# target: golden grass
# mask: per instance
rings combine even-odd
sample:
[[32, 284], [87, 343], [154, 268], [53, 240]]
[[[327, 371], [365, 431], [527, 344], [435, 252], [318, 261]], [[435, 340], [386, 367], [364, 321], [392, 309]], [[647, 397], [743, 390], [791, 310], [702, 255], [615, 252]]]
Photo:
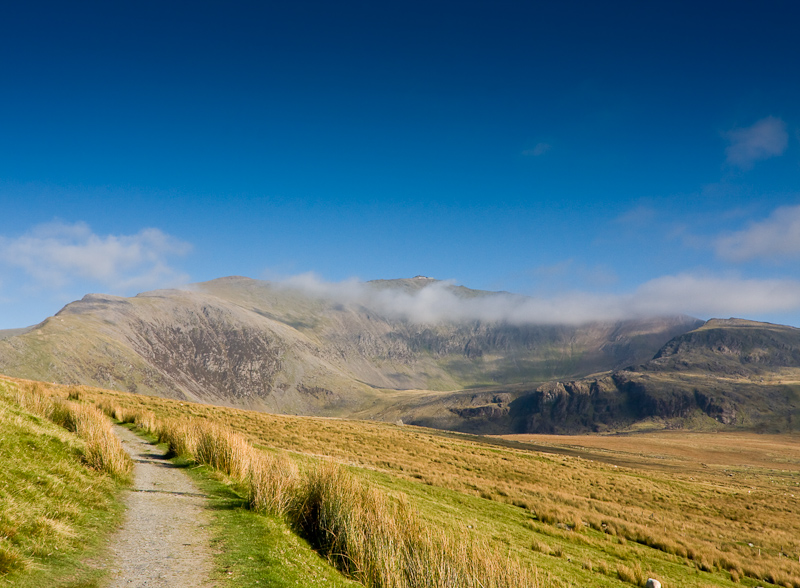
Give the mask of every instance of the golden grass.
[[646, 433], [610, 435], [504, 435], [496, 438], [532, 444], [540, 449], [551, 448], [560, 448], [580, 451], [585, 457], [608, 460], [619, 465], [627, 464], [664, 469], [703, 469], [701, 464], [733, 467], [774, 468], [777, 464], [782, 469], [800, 472], [800, 436], [793, 434], [774, 435], [744, 432], [730, 433], [723, 432], [709, 433], [682, 431], [660, 431]]
[[619, 564], [617, 568], [617, 574], [622, 581], [644, 588], [646, 584], [648, 577], [637, 563], [630, 566], [622, 564]]
[[325, 460], [313, 463], [303, 471], [284, 453], [273, 455], [253, 448], [244, 438], [229, 428], [204, 419], [168, 419], [161, 421], [151, 412], [139, 413], [107, 402], [103, 405], [106, 413], [148, 425], [147, 430], [169, 445], [170, 451], [217, 469], [245, 488], [251, 508], [257, 511], [284, 516], [302, 537], [345, 574], [371, 588], [508, 588], [538, 585], [533, 570], [511, 557], [498, 561], [489, 546], [471, 537], [435, 528], [421, 520], [405, 500], [392, 499], [385, 493], [360, 481], [340, 464]]
[[278, 516], [285, 516], [293, 499], [293, 494], [299, 483], [300, 478], [299, 469], [296, 463], [283, 454], [274, 455], [260, 452], [253, 456], [250, 466], [248, 481], [250, 506], [253, 510]]
[[[56, 568], [63, 574], [71, 566], [79, 566], [79, 557], [104, 527], [114, 523], [113, 496], [118, 486], [111, 477], [87, 466], [87, 441], [42, 417], [54, 410], [44, 388], [32, 390], [0, 380], [0, 507], [0, 585], [49, 585]], [[75, 425], [85, 422], [81, 415], [71, 411], [68, 420]], [[55, 409], [63, 411], [64, 405], [59, 404]]]
[[[440, 488], [487, 499], [486, 504], [519, 505], [519, 512], [528, 513], [529, 535], [514, 530], [522, 539], [509, 538], [516, 554], [523, 548], [549, 570], [560, 570], [576, 557], [578, 571], [590, 572], [579, 562], [591, 560], [591, 573], [619, 582], [619, 564], [631, 568], [631, 561], [641, 561], [644, 568], [662, 576], [666, 586], [685, 585], [682, 574], [699, 573], [706, 584], [756, 581], [800, 588], [800, 484], [795, 466], [799, 438], [714, 434], [702, 438], [690, 436], [681, 447], [679, 435], [665, 436], [661, 447], [656, 436], [643, 435], [637, 452], [637, 435], [622, 438], [631, 452], [615, 447], [578, 447], [575, 439], [566, 437], [572, 456], [542, 454], [516, 446], [494, 445], [463, 436], [372, 422], [273, 415], [86, 388], [80, 389], [84, 398], [119, 404], [122, 409], [153, 412], [160, 419], [191, 417], [225, 426], [258, 447], [268, 448], [271, 456], [289, 453], [300, 457], [301, 467], [309, 457], [323, 457], [433, 489]], [[426, 524], [450, 524], [451, 518], [427, 507], [419, 513]], [[278, 507], [258, 507], [286, 513], [291, 503], [284, 498]], [[275, 491], [265, 490], [258, 503], [265, 504], [265, 498]], [[168, 428], [177, 432], [183, 419]], [[185, 441], [175, 440], [169, 444], [176, 447]], [[530, 549], [536, 542], [547, 547]], [[737, 465], [736, 451], [744, 457]], [[564, 557], [551, 557], [561, 549]]]
[[[82, 404], [67, 400], [62, 396], [53, 394], [40, 383], [19, 384], [15, 393], [15, 400], [21, 407], [46, 418], [70, 431], [78, 434], [85, 442], [84, 459], [89, 467], [105, 472], [120, 480], [128, 480], [132, 474], [133, 463], [113, 431], [110, 423], [101, 410], [92, 405]], [[67, 398], [80, 398], [80, 392], [75, 389], [69, 389]]]

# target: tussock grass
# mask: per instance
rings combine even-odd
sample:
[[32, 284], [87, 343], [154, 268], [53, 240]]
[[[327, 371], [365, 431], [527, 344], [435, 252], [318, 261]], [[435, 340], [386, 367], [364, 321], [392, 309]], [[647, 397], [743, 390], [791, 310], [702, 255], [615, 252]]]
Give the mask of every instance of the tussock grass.
[[[115, 403], [129, 409], [152, 411], [160, 420], [191, 417], [224, 425], [259, 447], [296, 456], [302, 482], [310, 459], [324, 457], [354, 466], [358, 478], [379, 486], [391, 496], [406, 492], [424, 521], [435, 528], [469, 524], [501, 554], [508, 545], [515, 555], [540, 567], [540, 582], [555, 582], [547, 574], [592, 586], [621, 586], [617, 566], [637, 562], [663, 579], [665, 586], [715, 585], [733, 587], [737, 578], [746, 585], [773, 583], [800, 588], [800, 480], [800, 438], [788, 436], [707, 436], [706, 441], [731, 449], [719, 463], [698, 444], [667, 466], [657, 450], [660, 440], [649, 436], [648, 449], [655, 457], [637, 453], [618, 468], [604, 462], [608, 453], [586, 450], [587, 459], [538, 453], [524, 448], [493, 445], [476, 438], [380, 423], [275, 415], [83, 388], [83, 398]], [[563, 557], [543, 557], [530, 548], [536, 540], [552, 552], [562, 545]], [[638, 437], [613, 438], [636, 450]], [[748, 465], [734, 465], [743, 445]], [[665, 443], [685, 443], [678, 434], [666, 438]], [[587, 557], [592, 563], [591, 571], [580, 564]], [[480, 499], [481, 492], [492, 500]]]
[[[0, 511], [0, 586], [30, 587], [62, 585], [55, 580], [62, 575], [72, 576], [74, 585], [92, 585], [98, 573], [81, 565], [80, 560], [88, 546], [96, 545], [104, 530], [111, 529], [119, 510], [113, 498], [120, 485], [104, 471], [87, 467], [80, 456], [87, 456], [87, 441], [48, 420], [43, 414], [53, 414], [53, 406], [44, 387], [28, 387], [0, 379]], [[76, 425], [83, 420], [73, 411], [63, 411], [64, 405], [57, 403], [55, 410], [67, 415], [67, 420]]]
[[248, 481], [248, 495], [250, 507], [255, 511], [283, 517], [287, 514], [299, 484], [300, 478], [299, 468], [296, 463], [283, 454], [273, 455], [260, 452], [251, 460]]
[[301, 482], [287, 513], [291, 523], [316, 549], [347, 574], [366, 586], [385, 588], [436, 588], [477, 587], [506, 588], [537, 585], [533, 572], [513, 558], [499, 560], [487, 545], [467, 536], [433, 528], [421, 521], [405, 500], [392, 500], [384, 493], [362, 483], [340, 465], [323, 461], [310, 469]]
[[143, 411], [139, 412], [136, 412], [134, 419], [134, 423], [138, 428], [149, 431], [155, 430], [157, 421], [156, 415], [151, 411]]
[[121, 480], [129, 480], [132, 474], [133, 462], [122, 446], [102, 412], [93, 406], [81, 405], [72, 406], [75, 421], [76, 433], [86, 441], [85, 459], [87, 464], [97, 470], [106, 472]]
[[644, 588], [647, 582], [648, 576], [642, 569], [640, 565], [636, 564], [630, 566], [622, 564], [617, 565], [617, 572], [618, 576], [622, 581]]
[[321, 554], [348, 576], [371, 588], [507, 588], [538, 585], [533, 571], [511, 556], [499, 562], [489, 546], [472, 537], [434, 528], [422, 521], [404, 499], [393, 499], [385, 493], [360, 481], [342, 465], [326, 460], [312, 464], [303, 471], [285, 454], [274, 455], [254, 449], [244, 437], [221, 425], [204, 419], [169, 419], [161, 422], [151, 414], [135, 414], [118, 406], [106, 405], [103, 410], [117, 418], [122, 415], [134, 422], [146, 424], [148, 431], [167, 444], [174, 455], [184, 456], [222, 472], [244, 488], [252, 510], [285, 517], [293, 528]]
[[230, 429], [211, 422], [197, 423], [197, 440], [194, 455], [196, 460], [212, 467], [237, 480], [247, 480], [253, 458], [253, 448], [244, 438]]
[[157, 420], [155, 429], [150, 429], [158, 438], [160, 442], [166, 443], [168, 447], [168, 455], [173, 456], [184, 456], [194, 458], [199, 441], [199, 432], [197, 426], [194, 421], [176, 418], [172, 418], [159, 422]]
[[[14, 396], [15, 401], [22, 407], [49, 420], [71, 432], [77, 433], [85, 442], [84, 459], [89, 466], [100, 471], [105, 472], [122, 481], [128, 481], [132, 473], [134, 463], [123, 449], [108, 420], [100, 409], [92, 405], [82, 404], [67, 400], [60, 396], [49, 393], [41, 383], [29, 383], [17, 386]], [[67, 397], [80, 398], [80, 390], [70, 389]]]

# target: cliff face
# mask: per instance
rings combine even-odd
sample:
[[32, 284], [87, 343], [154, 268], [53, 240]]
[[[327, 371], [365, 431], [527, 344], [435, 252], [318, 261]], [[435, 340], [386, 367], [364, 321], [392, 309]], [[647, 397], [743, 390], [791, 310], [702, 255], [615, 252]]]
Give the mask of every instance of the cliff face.
[[[82, 383], [137, 392], [283, 412], [375, 416], [392, 403], [390, 390], [453, 391], [470, 387], [512, 386], [503, 405], [451, 396], [433, 395], [442, 411], [459, 421], [499, 418], [509, 413], [512, 400], [527, 388], [555, 378], [577, 378], [596, 371], [614, 369], [649, 359], [668, 339], [698, 326], [698, 320], [682, 317], [584, 325], [521, 325], [483, 321], [440, 321], [423, 323], [395, 318], [360, 302], [338, 302], [246, 278], [224, 278], [182, 290], [155, 291], [128, 298], [89, 294], [29, 331], [0, 341], [0, 373], [64, 383]], [[419, 279], [378, 282], [371, 286], [382, 293], [421, 291], [436, 281]], [[494, 295], [453, 286], [455, 295], [469, 299]]]
[[624, 429], [644, 420], [657, 427], [712, 427], [729, 426], [767, 431], [792, 431], [800, 427], [800, 329], [736, 319], [724, 320], [714, 319], [693, 331], [675, 337], [661, 348], [652, 360], [627, 369], [614, 371], [597, 378], [551, 382], [517, 398], [511, 410], [517, 432], [542, 433], [571, 433]]

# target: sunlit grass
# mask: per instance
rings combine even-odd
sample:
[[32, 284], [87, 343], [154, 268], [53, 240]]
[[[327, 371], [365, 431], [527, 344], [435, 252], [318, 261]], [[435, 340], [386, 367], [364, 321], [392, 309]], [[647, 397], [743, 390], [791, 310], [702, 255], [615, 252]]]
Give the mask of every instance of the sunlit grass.
[[[386, 492], [358, 478], [340, 464], [326, 460], [299, 467], [283, 453], [277, 456], [254, 449], [240, 434], [207, 419], [167, 419], [160, 421], [156, 418], [149, 432], [167, 444], [172, 454], [183, 456], [216, 469], [242, 488], [254, 510], [285, 517], [288, 523], [324, 557], [348, 576], [368, 586], [379, 588], [512, 588], [518, 586], [539, 586], [533, 570], [512, 556], [499, 561], [486, 543], [455, 529], [432, 525], [424, 521], [406, 501], [394, 499]], [[104, 403], [105, 412], [117, 418], [131, 414], [131, 410]]]
[[[132, 418], [186, 421], [189, 417], [226, 427], [259, 449], [259, 454], [283, 461], [290, 489], [318, 457], [345, 465], [361, 486], [380, 490], [391, 504], [408, 504], [425, 525], [462, 531], [491, 546], [492, 561], [504, 561], [510, 555], [538, 570], [540, 584], [562, 585], [622, 586], [640, 582], [643, 576], [659, 578], [666, 587], [756, 585], [800, 586], [800, 515], [798, 505], [800, 485], [795, 468], [783, 469], [779, 450], [773, 457], [766, 446], [746, 446], [747, 451], [760, 457], [752, 465], [716, 464], [701, 447], [686, 461], [664, 464], [663, 456], [636, 455], [642, 467], [629, 460], [626, 468], [605, 462], [602, 450], [582, 452], [588, 459], [542, 453], [456, 435], [379, 423], [273, 415], [83, 388], [83, 397], [131, 411]], [[291, 514], [291, 490], [286, 490], [279, 506], [263, 506], [265, 511]], [[747, 436], [730, 436], [730, 448], [747, 445]], [[288, 472], [285, 459], [297, 465], [297, 473]], [[798, 443], [790, 437], [781, 437], [780, 443]], [[275, 489], [265, 489], [263, 496], [275, 496]], [[275, 479], [274, 474], [263, 474], [264, 479]]]
[[[104, 468], [92, 463], [92, 441], [85, 440], [37, 414], [48, 406], [46, 395], [31, 396], [30, 392], [6, 381], [0, 381], [0, 513], [0, 586], [64, 586], [66, 582], [74, 586], [94, 586], [101, 572], [84, 565], [80, 562], [97, 547], [99, 539], [109, 530], [113, 529], [121, 508], [115, 499], [119, 486]], [[30, 397], [33, 410], [19, 404], [18, 399]], [[72, 419], [76, 425], [85, 421], [78, 415]]]

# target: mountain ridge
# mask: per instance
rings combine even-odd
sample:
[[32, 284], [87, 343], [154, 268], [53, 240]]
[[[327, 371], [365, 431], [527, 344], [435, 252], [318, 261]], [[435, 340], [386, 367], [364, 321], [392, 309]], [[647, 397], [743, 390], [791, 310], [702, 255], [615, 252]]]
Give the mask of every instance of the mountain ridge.
[[800, 427], [800, 328], [738, 319], [711, 319], [698, 328], [671, 339], [648, 362], [578, 380], [549, 382], [517, 400], [514, 428], [528, 433], [567, 432], [599, 432], [635, 426], [650, 426], [654, 428], [703, 428], [714, 430], [724, 426], [770, 432], [797, 431]]
[[385, 412], [393, 392], [424, 402], [426, 396], [445, 398], [461, 407], [469, 395], [492, 394], [492, 386], [510, 386], [514, 397], [518, 388], [562, 377], [577, 377], [647, 359], [670, 338], [699, 325], [697, 319], [678, 317], [573, 325], [517, 325], [486, 321], [415, 322], [398, 316], [387, 316], [385, 301], [416, 302], [416, 298], [397, 298], [413, 291], [426, 296], [444, 289], [468, 300], [484, 300], [496, 295], [426, 278], [368, 282], [366, 293], [378, 292], [382, 306], [345, 290], [338, 300], [283, 285], [232, 276], [179, 289], [155, 290], [129, 298], [89, 293], [25, 333], [0, 341], [0, 371], [16, 376], [65, 383], [79, 383], [192, 400], [278, 412], [332, 415], [360, 414], [368, 416]]
[[745, 428], [774, 431], [795, 430], [800, 418], [800, 328], [730, 318], [705, 321], [682, 316], [589, 323], [581, 325], [508, 323], [503, 321], [439, 319], [419, 302], [438, 302], [443, 291], [446, 303], [493, 303], [516, 295], [480, 291], [425, 277], [339, 285], [333, 293], [315, 284], [286, 285], [233, 276], [180, 288], [144, 292], [130, 298], [90, 293], [34, 326], [0, 340], [0, 371], [13, 376], [70, 384], [85, 384], [181, 399], [274, 412], [396, 421], [474, 433], [563, 433], [615, 431], [642, 428]]

